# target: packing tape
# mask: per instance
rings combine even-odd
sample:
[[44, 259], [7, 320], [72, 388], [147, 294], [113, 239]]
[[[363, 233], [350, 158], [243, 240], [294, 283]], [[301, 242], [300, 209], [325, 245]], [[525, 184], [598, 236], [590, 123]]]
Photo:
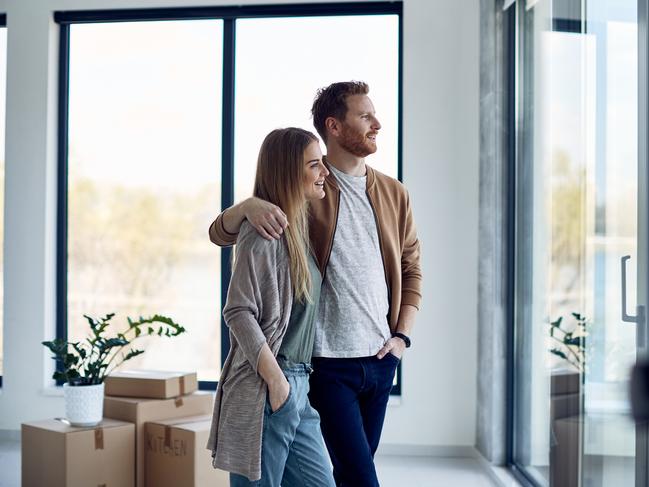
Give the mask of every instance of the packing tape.
[[183, 376], [182, 375], [179, 379], [180, 391], [180, 395], [184, 395], [185, 393], [185, 377]]
[[184, 403], [182, 397], [177, 397], [175, 400], [175, 405], [178, 409], [178, 407], [182, 407]]
[[95, 449], [97, 450], [101, 449], [102, 451], [104, 448], [104, 439], [103, 428], [98, 428], [96, 429], [95, 430]]
[[164, 437], [164, 445], [167, 449], [171, 447], [171, 427], [168, 425], [165, 426]]

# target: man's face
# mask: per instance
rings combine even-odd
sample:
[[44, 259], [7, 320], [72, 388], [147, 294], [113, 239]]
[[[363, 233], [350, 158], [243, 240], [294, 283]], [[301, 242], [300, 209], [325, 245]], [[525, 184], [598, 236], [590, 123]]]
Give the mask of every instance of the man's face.
[[337, 138], [338, 144], [345, 150], [358, 157], [364, 157], [377, 151], [376, 138], [381, 127], [381, 125], [375, 115], [374, 107], [370, 99], [367, 95], [352, 95], [347, 97], [346, 101], [348, 110], [344, 121], [341, 121], [340, 132]]

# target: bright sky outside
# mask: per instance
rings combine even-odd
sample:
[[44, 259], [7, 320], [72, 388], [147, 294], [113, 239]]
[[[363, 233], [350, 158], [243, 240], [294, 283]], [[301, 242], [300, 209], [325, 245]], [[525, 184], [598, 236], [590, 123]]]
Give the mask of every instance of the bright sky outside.
[[[88, 173], [97, 179], [135, 186], [149, 184], [153, 176], [156, 186], [171, 187], [195, 186], [197, 181], [218, 183], [220, 176], [222, 22], [217, 20], [72, 25], [71, 33], [71, 78], [70, 94], [70, 167], [79, 174]], [[397, 102], [398, 18], [391, 16], [249, 19], [237, 21], [236, 124], [236, 175], [238, 183], [252, 182], [258, 149], [265, 134], [276, 127], [294, 125], [313, 130], [309, 111], [316, 89], [337, 80], [361, 79], [370, 83], [370, 93], [383, 126], [379, 140], [379, 152], [367, 160], [381, 170], [396, 177], [397, 159]], [[331, 36], [331, 32], [348, 34]]]
[[235, 162], [236, 200], [243, 199], [252, 193], [258, 151], [265, 134], [278, 127], [297, 126], [316, 133], [310, 113], [311, 106], [317, 89], [336, 81], [361, 80], [369, 84], [371, 98], [382, 127], [379, 135], [377, 153], [367, 158], [368, 163], [393, 177], [397, 176], [398, 42], [398, 17], [394, 15], [358, 16], [264, 19], [244, 19], [237, 22], [235, 134]]
[[218, 20], [143, 22], [73, 25], [71, 29], [70, 78], [70, 170], [79, 175], [86, 174], [97, 180], [133, 186], [154, 186], [184, 189], [196, 188], [197, 183], [216, 184], [220, 181], [222, 50], [222, 22]]

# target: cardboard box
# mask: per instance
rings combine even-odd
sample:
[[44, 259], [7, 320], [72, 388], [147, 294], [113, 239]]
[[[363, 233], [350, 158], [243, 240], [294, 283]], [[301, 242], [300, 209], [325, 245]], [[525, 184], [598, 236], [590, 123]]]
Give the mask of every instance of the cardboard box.
[[145, 370], [131, 370], [111, 373], [105, 380], [105, 395], [112, 396], [122, 396], [144, 398], [170, 398], [193, 393], [198, 389], [197, 373], [193, 372], [176, 372]]
[[152, 421], [198, 415], [212, 414], [214, 394], [210, 392], [199, 391], [192, 394], [170, 399], [155, 399], [106, 396], [104, 400], [104, 416], [107, 417], [135, 423], [136, 441], [135, 440], [136, 456], [135, 469], [136, 487], [145, 487], [145, 422]]
[[550, 450], [550, 484], [554, 487], [571, 487], [579, 485], [579, 481], [581, 458], [581, 444], [583, 421], [581, 417], [577, 416], [559, 418], [553, 422], [552, 429], [554, 440]]
[[206, 447], [211, 424], [211, 414], [193, 417], [156, 421], [146, 423], [146, 441], [145, 445], [146, 455], [146, 487], [229, 487], [229, 473], [213, 468], [211, 453]]
[[551, 396], [550, 407], [551, 418], [553, 421], [562, 418], [574, 416], [578, 416], [582, 409], [583, 399], [583, 394], [562, 394], [560, 395], [555, 395]]
[[551, 378], [551, 395], [561, 395], [566, 394], [579, 393], [581, 388], [581, 380], [582, 378], [580, 374], [572, 369], [557, 369], [552, 371], [550, 378]]
[[21, 424], [22, 487], [86, 487], [90, 486], [121, 487], [133, 487], [135, 467], [135, 429], [134, 424], [105, 418], [97, 427], [91, 428], [73, 427], [60, 420], [48, 420]]

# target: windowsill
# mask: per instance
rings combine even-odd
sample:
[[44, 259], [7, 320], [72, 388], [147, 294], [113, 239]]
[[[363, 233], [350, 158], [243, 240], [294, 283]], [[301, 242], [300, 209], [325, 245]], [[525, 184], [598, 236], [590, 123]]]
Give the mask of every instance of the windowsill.
[[57, 386], [48, 386], [50, 387], [45, 387], [41, 389], [41, 393], [43, 396], [56, 397], [63, 397], [63, 387]]
[[[41, 393], [43, 396], [56, 397], [64, 397], [63, 388], [59, 386], [49, 386], [41, 389]], [[388, 407], [396, 407], [401, 406], [402, 402], [402, 396], [390, 396], [388, 402]], [[3, 392], [0, 388], [0, 394]], [[216, 393], [213, 391], [207, 391], [209, 392]]]
[[499, 487], [520, 487], [521, 484], [518, 481], [508, 468], [501, 466], [488, 466], [490, 477], [496, 482]]

